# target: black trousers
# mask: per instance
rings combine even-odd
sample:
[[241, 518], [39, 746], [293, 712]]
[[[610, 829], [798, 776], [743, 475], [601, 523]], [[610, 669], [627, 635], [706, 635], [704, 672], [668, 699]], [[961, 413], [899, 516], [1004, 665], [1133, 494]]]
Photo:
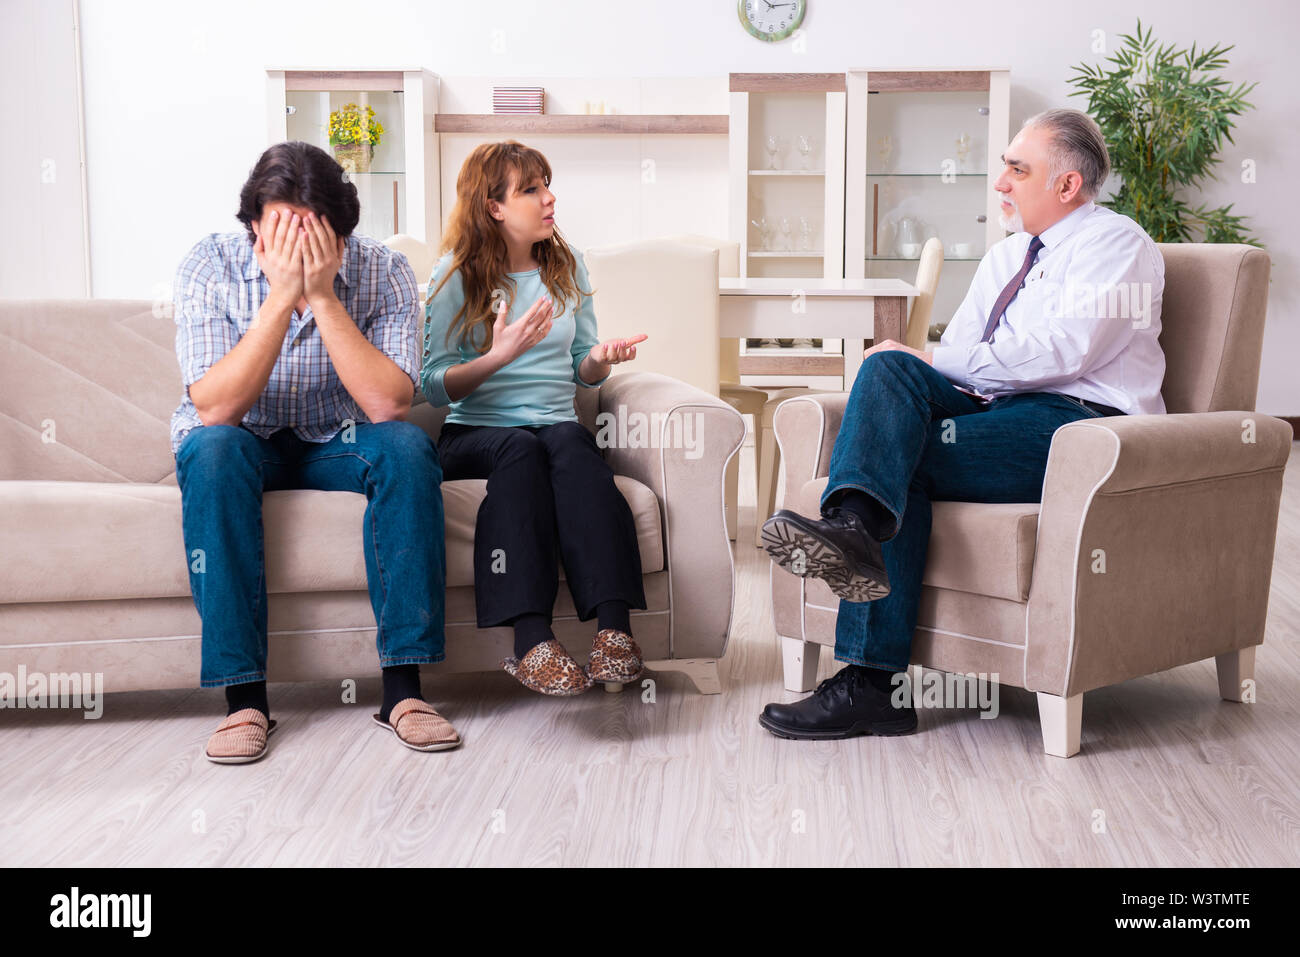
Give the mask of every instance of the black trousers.
[[509, 427], [444, 425], [438, 445], [444, 480], [487, 479], [487, 493], [477, 514], [474, 563], [478, 627], [500, 626], [525, 613], [551, 616], [558, 589], [558, 560], [562, 559], [579, 620], [593, 619], [598, 603], [619, 600], [636, 609], [646, 609], [638, 542], [632, 513], [590, 431], [576, 421], [537, 427]]

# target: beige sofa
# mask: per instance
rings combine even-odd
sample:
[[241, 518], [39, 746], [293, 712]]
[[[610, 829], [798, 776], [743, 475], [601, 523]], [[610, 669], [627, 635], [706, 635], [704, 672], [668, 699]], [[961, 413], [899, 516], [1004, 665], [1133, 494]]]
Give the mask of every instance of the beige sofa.
[[[189, 592], [181, 527], [181, 501], [168, 440], [168, 420], [182, 393], [170, 310], [140, 301], [0, 301], [0, 672], [100, 672], [107, 692], [197, 686], [200, 623]], [[633, 613], [633, 628], [651, 669], [686, 671], [702, 693], [718, 692], [716, 662], [725, 652], [732, 611], [733, 570], [723, 513], [723, 471], [744, 437], [741, 416], [717, 398], [663, 376], [630, 372], [613, 377], [599, 390], [578, 390], [577, 413], [594, 431], [599, 413], [642, 415], [672, 434], [687, 415], [697, 427], [690, 449], [655, 440], [645, 448], [613, 447], [606, 452], [636, 519], [648, 609]], [[269, 680], [278, 681], [355, 677], [376, 674], [375, 625], [367, 594], [361, 532], [365, 496], [349, 492], [297, 490], [266, 493], [264, 510], [270, 633]], [[425, 672], [496, 670], [513, 643], [510, 629], [476, 629], [472, 573], [473, 526], [486, 481], [444, 482], [447, 545], [446, 660]], [[579, 660], [586, 660], [596, 623], [578, 623], [567, 588], [561, 586], [554, 613], [556, 634]], [[413, 408], [410, 418], [436, 438], [445, 413], [424, 403]]]
[[[1045, 751], [1065, 757], [1079, 751], [1083, 692], [1211, 657], [1217, 660], [1221, 697], [1239, 701], [1253, 692], [1254, 647], [1263, 640], [1283, 475], [1292, 442], [1292, 428], [1283, 420], [1254, 413], [1270, 266], [1266, 253], [1248, 245], [1160, 245], [1166, 264], [1161, 340], [1167, 366], [1162, 392], [1169, 415], [1096, 418], [1067, 424], [1054, 434], [1040, 504], [935, 502], [912, 663], [951, 673], [999, 674], [1000, 683], [1037, 692]], [[816, 517], [847, 395], [797, 397], [780, 405], [774, 419], [786, 479], [783, 506]], [[801, 579], [773, 564], [771, 586], [775, 627], [783, 646], [786, 689], [809, 690], [815, 681], [821, 645], [833, 647], [838, 601], [822, 580]]]

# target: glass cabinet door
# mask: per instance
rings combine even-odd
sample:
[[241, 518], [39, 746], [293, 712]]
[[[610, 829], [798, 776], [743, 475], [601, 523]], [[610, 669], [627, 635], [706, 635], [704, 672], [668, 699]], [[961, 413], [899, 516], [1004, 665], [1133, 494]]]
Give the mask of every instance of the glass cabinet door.
[[402, 210], [406, 209], [406, 183], [404, 129], [404, 93], [399, 92], [319, 90], [286, 90], [286, 119], [288, 139], [309, 142], [328, 152], [343, 166], [346, 178], [356, 186], [361, 208], [357, 233], [381, 240], [403, 231]]
[[882, 93], [870, 95], [867, 128], [867, 175], [869, 213], [866, 257], [875, 265], [898, 260], [916, 260], [926, 239], [937, 237], [944, 243], [945, 261], [979, 260], [985, 251], [988, 126], [987, 94], [975, 93]]
[[850, 78], [848, 176], [858, 180], [846, 189], [846, 275], [915, 281], [923, 245], [933, 237], [942, 242], [944, 261], [930, 321], [932, 329], [945, 326], [964, 298], [981, 257], [1006, 233], [997, 228], [997, 206], [992, 185], [999, 172], [995, 158], [1005, 149], [1009, 84], [1007, 70], [975, 71], [852, 71]]

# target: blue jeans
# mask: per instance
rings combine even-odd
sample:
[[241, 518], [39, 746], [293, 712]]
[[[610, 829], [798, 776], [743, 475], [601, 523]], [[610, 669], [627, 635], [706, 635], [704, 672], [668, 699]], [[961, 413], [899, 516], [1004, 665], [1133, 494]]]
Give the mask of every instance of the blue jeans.
[[440, 464], [434, 443], [422, 429], [408, 422], [358, 423], [349, 443], [346, 430], [325, 443], [307, 443], [285, 428], [264, 439], [241, 426], [216, 425], [194, 428], [177, 450], [177, 478], [182, 492], [183, 532], [192, 594], [202, 622], [201, 687], [215, 687], [265, 680], [267, 657], [267, 599], [264, 566], [262, 492], [298, 488], [353, 491], [367, 496], [362, 531], [368, 590], [377, 625], [377, 646], [381, 666], [439, 662], [444, 656], [445, 548]]
[[926, 361], [897, 349], [870, 355], [860, 367], [831, 456], [828, 485], [821, 501], [823, 511], [838, 499], [836, 493], [851, 489], [862, 490], [881, 502], [894, 518], [894, 527], [881, 546], [891, 588], [889, 596], [870, 602], [840, 602], [836, 630], [835, 660], [895, 671], [908, 667], [931, 529], [931, 500], [997, 503], [1039, 503], [1053, 433], [1065, 423], [1102, 415], [1068, 396], [1033, 391], [997, 398], [986, 404], [958, 390]]

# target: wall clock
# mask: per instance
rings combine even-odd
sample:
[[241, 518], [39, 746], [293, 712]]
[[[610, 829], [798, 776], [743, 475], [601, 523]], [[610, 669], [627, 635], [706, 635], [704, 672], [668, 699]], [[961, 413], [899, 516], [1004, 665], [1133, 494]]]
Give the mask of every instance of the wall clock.
[[805, 17], [807, 0], [738, 0], [738, 17], [749, 34], [763, 41], [774, 42], [786, 39], [799, 27]]

